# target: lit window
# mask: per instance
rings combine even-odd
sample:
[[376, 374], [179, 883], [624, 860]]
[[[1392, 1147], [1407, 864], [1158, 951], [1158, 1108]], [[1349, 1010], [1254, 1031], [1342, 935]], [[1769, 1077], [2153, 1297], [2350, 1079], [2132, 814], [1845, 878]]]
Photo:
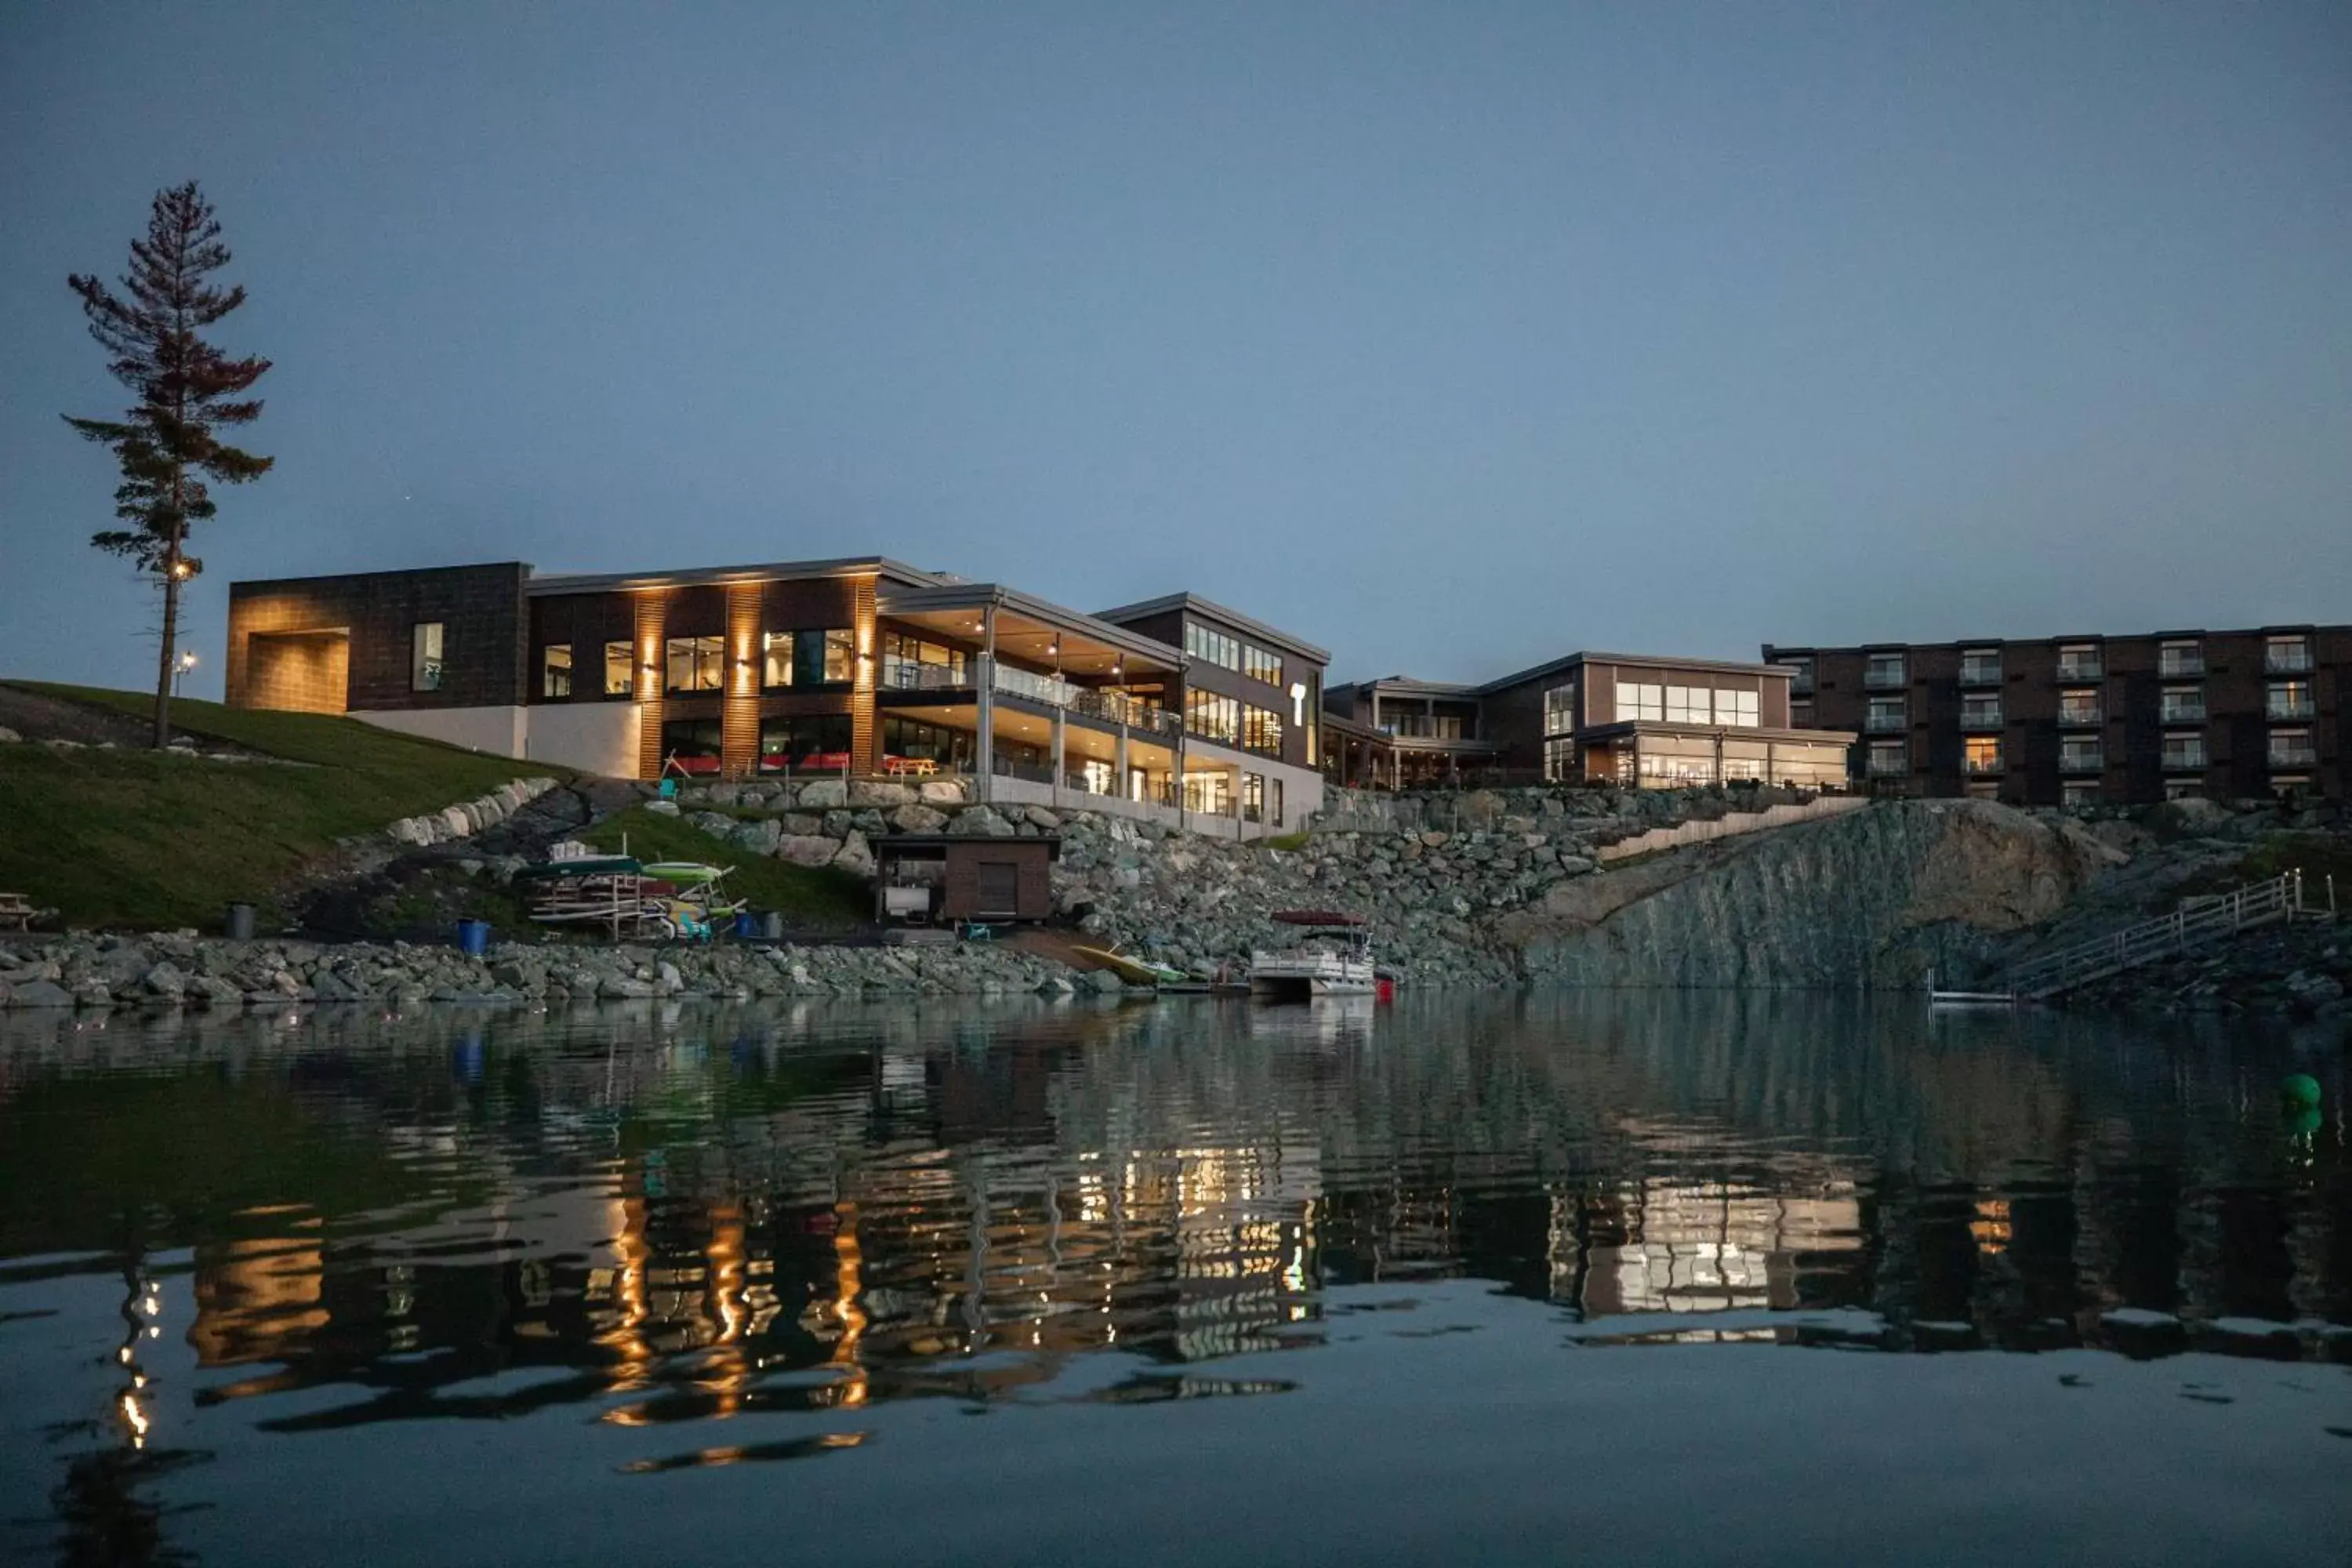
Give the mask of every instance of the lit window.
[[1283, 721], [1279, 713], [1244, 704], [1241, 709], [1240, 742], [1244, 749], [1278, 755], [1282, 746]]
[[1243, 668], [1242, 645], [1238, 639], [1188, 619], [1185, 625], [1185, 649], [1188, 654], [1229, 669], [1239, 670]]
[[1712, 693], [1709, 689], [1668, 685], [1664, 692], [1665, 721], [1669, 722], [1704, 724], [1712, 722]]
[[604, 695], [607, 697], [626, 697], [632, 695], [634, 688], [634, 646], [629, 640], [606, 641], [604, 646]]
[[666, 689], [672, 692], [717, 691], [722, 686], [723, 638], [717, 636], [674, 637], [667, 639]]
[[553, 699], [570, 698], [572, 692], [572, 650], [570, 645], [549, 645], [542, 647], [541, 672], [541, 694], [543, 698]]
[[1969, 737], [1965, 743], [1965, 769], [1970, 774], [1981, 774], [2000, 772], [2002, 765], [2000, 739], [1990, 736]]
[[1760, 721], [1759, 692], [1747, 690], [1717, 689], [1714, 693], [1715, 721], [1717, 724], [1738, 727], [1758, 727]]
[[2314, 715], [2315, 710], [2312, 681], [2306, 679], [2272, 681], [2267, 688], [2266, 716], [2272, 720], [2288, 720], [2307, 719]]
[[1188, 689], [1185, 694], [1185, 728], [1206, 739], [1233, 744], [1240, 738], [1241, 705], [1236, 699], [1197, 689]]
[[442, 688], [444, 674], [444, 622], [415, 623], [412, 629], [412, 690], [436, 691]]
[[2061, 691], [2058, 720], [2062, 725], [2095, 725], [2102, 722], [2103, 715], [2100, 692], [2096, 688]]
[[762, 686], [772, 689], [790, 687], [793, 682], [793, 636], [791, 632], [767, 631], [762, 634]]
[[1663, 721], [1665, 717], [1665, 688], [1660, 684], [1633, 682], [1620, 684], [1617, 689], [1617, 717], [1620, 721]]
[[1280, 685], [1282, 677], [1281, 663], [1277, 655], [1244, 643], [1242, 647], [1242, 673], [1250, 678], [1270, 684]]
[[1548, 689], [1544, 695], [1544, 731], [1547, 735], [1559, 735], [1569, 733], [1574, 727], [1575, 686], [1571, 684]]

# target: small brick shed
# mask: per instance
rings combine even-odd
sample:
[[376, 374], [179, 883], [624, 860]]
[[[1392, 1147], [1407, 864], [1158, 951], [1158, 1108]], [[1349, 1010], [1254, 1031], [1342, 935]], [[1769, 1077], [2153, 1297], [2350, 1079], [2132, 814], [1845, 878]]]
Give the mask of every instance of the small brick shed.
[[[1053, 912], [1049, 868], [1060, 851], [1058, 837], [1006, 837], [909, 834], [887, 836], [875, 840], [877, 918], [890, 919], [888, 889], [918, 886], [930, 890], [927, 917], [937, 921], [1043, 921]], [[923, 918], [902, 913], [896, 918]]]

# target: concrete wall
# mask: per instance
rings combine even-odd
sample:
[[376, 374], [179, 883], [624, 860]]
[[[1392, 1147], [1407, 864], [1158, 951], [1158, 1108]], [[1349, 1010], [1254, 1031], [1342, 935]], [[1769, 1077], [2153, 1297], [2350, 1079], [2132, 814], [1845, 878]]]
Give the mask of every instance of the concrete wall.
[[518, 705], [490, 707], [353, 711], [349, 716], [389, 730], [442, 742], [478, 752], [519, 758], [527, 755], [528, 710]]
[[543, 703], [529, 707], [525, 756], [612, 777], [635, 777], [640, 755], [641, 710], [635, 703], [618, 701], [593, 703]]

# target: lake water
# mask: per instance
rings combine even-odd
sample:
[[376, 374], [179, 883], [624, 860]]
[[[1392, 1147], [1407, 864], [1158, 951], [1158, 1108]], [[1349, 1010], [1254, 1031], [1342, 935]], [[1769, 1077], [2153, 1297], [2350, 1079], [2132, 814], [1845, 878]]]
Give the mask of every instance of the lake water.
[[[2342, 1039], [1784, 997], [1624, 994], [1281, 1009], [1214, 1002], [639, 1008], [551, 1015], [319, 1013], [214, 1020], [0, 1020], [0, 1559], [81, 1563], [1729, 1563], [2352, 1562], [2352, 1172]], [[2317, 1123], [2282, 1108], [2277, 1083], [2300, 1069], [2323, 1083]]]

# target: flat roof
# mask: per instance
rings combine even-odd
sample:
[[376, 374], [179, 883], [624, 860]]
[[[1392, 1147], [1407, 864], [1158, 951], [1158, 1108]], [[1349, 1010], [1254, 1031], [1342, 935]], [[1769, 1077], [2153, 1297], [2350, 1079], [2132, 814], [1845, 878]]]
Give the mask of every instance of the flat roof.
[[1599, 651], [1580, 651], [1484, 683], [1475, 689], [1483, 696], [1589, 663], [1620, 665], [1722, 674], [1763, 675], [1794, 675], [1793, 669], [1769, 662], [1750, 662], [1650, 655], [1635, 655]]
[[1172, 611], [1192, 610], [1321, 665], [1328, 665], [1330, 658], [1328, 651], [1222, 605], [1189, 592], [1181, 591], [1153, 599], [1097, 612], [1097, 618], [1121, 623]]
[[1904, 651], [1909, 649], [1965, 649], [2010, 646], [2056, 646], [2112, 641], [2151, 641], [2185, 640], [2220, 637], [2253, 637], [2352, 632], [2352, 625], [2334, 623], [2284, 623], [2253, 627], [2222, 628], [2180, 628], [2123, 632], [2078, 632], [2046, 636], [1976, 637], [1911, 642], [1882, 641], [1832, 645], [1766, 643], [1761, 651], [1768, 657]]
[[1472, 685], [1422, 680], [1403, 674], [1341, 683], [1326, 689], [1326, 695], [1368, 691], [1377, 689], [1384, 692], [1465, 699], [1474, 699], [1483, 689]]
[[915, 585], [929, 585], [953, 581], [938, 574], [927, 572], [880, 555], [634, 573], [534, 575], [528, 580], [526, 592], [534, 595], [620, 591], [648, 588], [877, 574]]
[[928, 584], [892, 591], [878, 600], [877, 614], [903, 617], [929, 613], [976, 611], [993, 605], [1034, 620], [1084, 635], [1108, 646], [1181, 670], [1191, 662], [1182, 650], [1129, 628], [999, 584], [935, 581]]

